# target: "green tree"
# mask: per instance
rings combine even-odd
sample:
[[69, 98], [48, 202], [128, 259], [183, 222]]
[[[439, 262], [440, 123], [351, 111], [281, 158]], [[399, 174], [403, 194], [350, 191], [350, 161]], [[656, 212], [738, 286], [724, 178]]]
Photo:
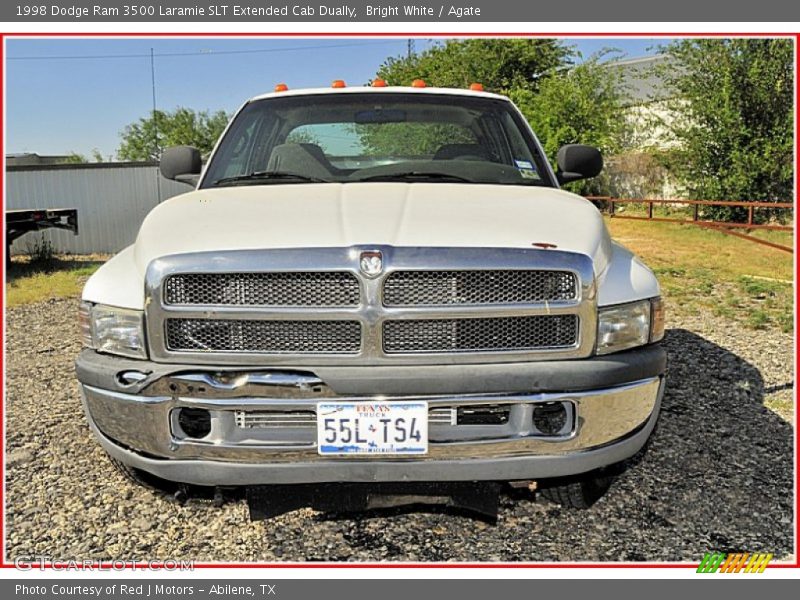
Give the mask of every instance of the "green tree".
[[444, 144], [461, 143], [474, 143], [474, 136], [470, 131], [455, 124], [441, 123], [410, 123], [392, 123], [361, 125], [356, 125], [356, 131], [360, 138], [361, 144], [367, 153], [386, 156], [424, 157], [431, 156]]
[[[693, 39], [675, 42], [665, 48], [672, 60], [660, 70], [664, 84], [671, 93], [670, 109], [674, 118], [664, 121], [675, 141], [675, 147], [668, 155], [668, 167], [681, 183], [684, 193], [693, 198], [725, 200], [791, 201], [793, 185], [793, 46], [789, 39]], [[706, 213], [717, 219], [744, 218], [744, 210], [724, 207]]]
[[304, 126], [302, 126], [289, 133], [284, 143], [302, 144], [306, 143], [319, 145], [320, 141], [315, 135]]
[[558, 40], [546, 39], [468, 39], [464, 40], [449, 40], [418, 54], [387, 59], [378, 70], [377, 76], [385, 80], [391, 85], [409, 85], [414, 79], [421, 78], [430, 86], [467, 88], [473, 82], [481, 82], [487, 91], [504, 93], [513, 88], [524, 87], [535, 90], [542, 77], [571, 62], [575, 55], [575, 51]]
[[[595, 55], [578, 65], [550, 75], [541, 81], [536, 91], [521, 86], [510, 90], [509, 95], [523, 113], [538, 137], [548, 158], [554, 166], [558, 149], [565, 144], [581, 143], [597, 147], [605, 157], [610, 157], [624, 149], [631, 130], [630, 121], [624, 116], [624, 108], [629, 99], [620, 69], [612, 64], [600, 63], [601, 54]], [[576, 182], [569, 186], [574, 192], [587, 194], [603, 192], [604, 181], [602, 177], [591, 180]]]
[[93, 162], [104, 162], [104, 158], [97, 148], [93, 148], [91, 152], [91, 160], [86, 155], [76, 152], [72, 152], [59, 161], [59, 164], [81, 164]]
[[122, 141], [117, 152], [119, 159], [131, 161], [156, 161], [164, 148], [177, 145], [188, 145], [197, 147], [203, 155], [210, 152], [227, 124], [229, 117], [223, 110], [211, 113], [207, 111], [198, 112], [187, 108], [180, 107], [171, 112], [156, 111], [134, 123], [128, 125], [120, 134]]
[[58, 161], [58, 164], [79, 164], [88, 163], [89, 161], [85, 155], [78, 153], [73, 151]]

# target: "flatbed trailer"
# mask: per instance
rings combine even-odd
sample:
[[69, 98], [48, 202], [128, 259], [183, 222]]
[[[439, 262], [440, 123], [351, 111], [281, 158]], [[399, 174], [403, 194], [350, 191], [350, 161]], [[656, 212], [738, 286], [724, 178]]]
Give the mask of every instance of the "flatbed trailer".
[[10, 256], [10, 249], [12, 242], [28, 232], [54, 228], [72, 231], [76, 236], [78, 232], [78, 211], [74, 208], [59, 208], [57, 209], [19, 209], [6, 211], [6, 242], [7, 260]]

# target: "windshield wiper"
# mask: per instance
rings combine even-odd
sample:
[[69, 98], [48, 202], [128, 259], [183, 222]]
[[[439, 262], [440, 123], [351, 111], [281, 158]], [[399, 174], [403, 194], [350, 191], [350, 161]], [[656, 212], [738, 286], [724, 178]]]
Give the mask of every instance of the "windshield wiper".
[[427, 180], [449, 182], [477, 183], [476, 181], [459, 176], [440, 172], [412, 171], [369, 176], [351, 180], [356, 182], [381, 181]]
[[273, 182], [278, 183], [296, 182], [301, 183], [330, 183], [330, 181], [323, 179], [295, 173], [275, 171], [262, 171], [248, 174], [226, 177], [217, 180], [212, 183], [216, 186], [235, 185], [240, 183], [245, 184], [252, 182], [265, 183]]

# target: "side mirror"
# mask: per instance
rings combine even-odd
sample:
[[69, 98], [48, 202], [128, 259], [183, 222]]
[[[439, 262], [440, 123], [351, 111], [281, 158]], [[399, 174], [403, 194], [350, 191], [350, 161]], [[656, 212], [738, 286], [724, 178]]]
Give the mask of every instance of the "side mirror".
[[202, 163], [200, 151], [194, 147], [186, 146], [174, 146], [166, 149], [163, 153], [160, 160], [160, 172], [165, 178], [193, 185], [197, 184], [202, 167]]
[[603, 159], [599, 150], [591, 146], [575, 144], [561, 146], [557, 154], [557, 180], [562, 184], [597, 176], [603, 169]]

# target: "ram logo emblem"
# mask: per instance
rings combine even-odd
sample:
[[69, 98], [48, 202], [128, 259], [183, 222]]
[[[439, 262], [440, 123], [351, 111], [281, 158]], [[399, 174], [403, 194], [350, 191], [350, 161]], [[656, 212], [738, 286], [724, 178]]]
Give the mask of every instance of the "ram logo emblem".
[[361, 272], [368, 277], [375, 277], [381, 274], [383, 267], [383, 259], [381, 251], [365, 251], [360, 254], [360, 259], [359, 263]]

